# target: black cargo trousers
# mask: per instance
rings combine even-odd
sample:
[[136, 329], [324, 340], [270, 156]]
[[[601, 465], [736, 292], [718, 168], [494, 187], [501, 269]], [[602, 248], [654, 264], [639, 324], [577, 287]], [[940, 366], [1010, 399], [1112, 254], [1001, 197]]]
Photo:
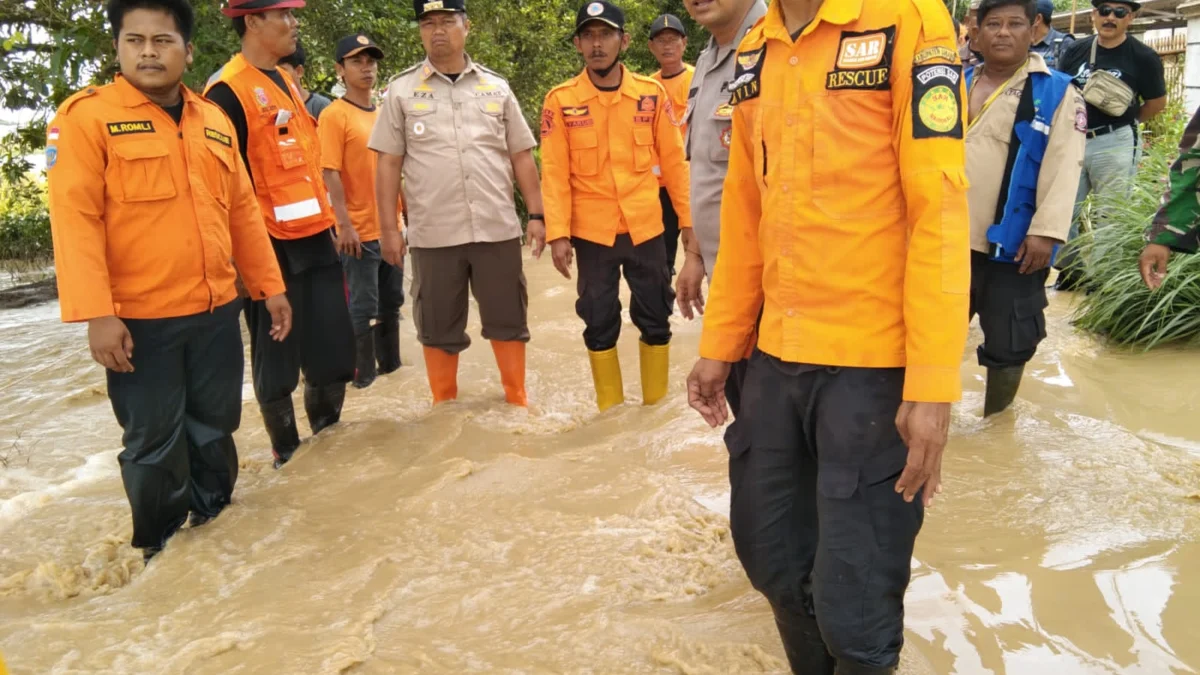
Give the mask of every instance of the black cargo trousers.
[[1020, 265], [990, 260], [986, 253], [971, 251], [972, 271], [969, 320], [978, 314], [985, 341], [977, 349], [978, 364], [988, 368], [1001, 368], [1024, 365], [1034, 357], [1040, 342], [1047, 336], [1044, 310], [1048, 304], [1045, 288], [1050, 268], [1030, 274], [1020, 274]]
[[665, 241], [661, 235], [634, 246], [629, 234], [619, 234], [611, 247], [578, 238], [571, 239], [577, 255], [578, 271], [576, 313], [585, 322], [584, 339], [587, 349], [594, 353], [609, 350], [617, 346], [622, 324], [620, 294], [620, 281], [623, 274], [631, 292], [630, 318], [641, 334], [641, 341], [649, 346], [667, 345], [671, 340], [670, 316], [673, 312], [675, 296], [667, 263]]
[[838, 675], [888, 673], [898, 664], [903, 641], [903, 599], [909, 580], [912, 551], [924, 517], [920, 494], [909, 504], [894, 489], [907, 460], [907, 450], [895, 426], [904, 384], [904, 369], [833, 368], [787, 363], [755, 349], [742, 387], [741, 414], [725, 434], [730, 454], [731, 526], [736, 552], [751, 583], [770, 601], [793, 673], [830, 675], [836, 662]]
[[152, 550], [161, 548], [169, 537], [184, 524], [190, 511], [212, 519], [231, 501], [239, 466], [233, 435], [240, 425], [244, 358], [239, 316], [240, 302], [234, 301], [212, 311], [178, 318], [123, 320], [134, 342], [133, 373], [106, 371], [108, 393], [117, 421], [123, 429], [123, 451], [117, 456], [133, 522], [133, 547]]

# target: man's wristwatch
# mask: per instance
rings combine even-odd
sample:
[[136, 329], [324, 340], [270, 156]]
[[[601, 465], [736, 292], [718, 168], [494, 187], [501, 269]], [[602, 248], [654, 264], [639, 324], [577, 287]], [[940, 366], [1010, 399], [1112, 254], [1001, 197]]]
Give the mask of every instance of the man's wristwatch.
[[527, 219], [529, 221], [537, 220], [544, 222], [544, 215], [539, 213], [529, 213]]

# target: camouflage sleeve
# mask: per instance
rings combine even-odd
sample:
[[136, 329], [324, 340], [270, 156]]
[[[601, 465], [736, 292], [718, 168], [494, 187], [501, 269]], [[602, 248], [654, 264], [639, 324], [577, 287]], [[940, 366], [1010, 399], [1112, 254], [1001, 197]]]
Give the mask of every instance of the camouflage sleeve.
[[1167, 246], [1176, 251], [1194, 253], [1200, 248], [1200, 111], [1196, 112], [1187, 126], [1180, 141], [1179, 156], [1171, 166], [1167, 177], [1168, 187], [1159, 210], [1155, 215], [1146, 234], [1147, 242]]

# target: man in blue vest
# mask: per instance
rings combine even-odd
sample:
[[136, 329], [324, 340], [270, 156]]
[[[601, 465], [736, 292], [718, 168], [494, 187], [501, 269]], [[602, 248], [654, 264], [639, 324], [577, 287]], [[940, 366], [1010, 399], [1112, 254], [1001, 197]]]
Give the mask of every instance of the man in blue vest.
[[978, 349], [978, 361], [988, 372], [984, 416], [1005, 410], [1015, 398], [1026, 363], [1033, 357], [1041, 340], [1046, 336], [1044, 310], [1047, 304], [1045, 288], [1051, 263], [1068, 236], [1086, 140], [1087, 120], [1085, 101], [1066, 75], [1049, 69], [1040, 54], [1030, 52], [1036, 15], [1036, 0], [982, 0], [977, 11], [978, 33], [973, 45], [983, 54], [983, 63], [967, 72], [970, 122], [966, 139], [972, 252], [971, 317], [978, 313], [985, 341]]

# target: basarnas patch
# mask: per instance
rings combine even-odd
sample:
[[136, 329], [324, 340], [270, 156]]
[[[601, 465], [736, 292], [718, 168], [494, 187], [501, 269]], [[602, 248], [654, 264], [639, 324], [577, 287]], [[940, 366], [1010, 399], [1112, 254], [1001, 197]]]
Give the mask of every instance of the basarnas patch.
[[896, 27], [892, 25], [881, 29], [866, 31], [842, 31], [833, 71], [827, 73], [826, 90], [852, 90], [873, 91], [888, 90], [891, 84], [890, 79], [894, 52]]
[[644, 113], [652, 113], [656, 111], [658, 98], [657, 95], [644, 95], [639, 97], [638, 111]]
[[729, 85], [729, 89], [732, 93], [729, 101], [729, 105], [736, 105], [744, 101], [756, 98], [761, 94], [761, 75], [766, 49], [766, 45], [758, 49], [746, 52], [739, 52], [737, 56], [733, 81]]
[[552, 134], [554, 127], [554, 122], [555, 116], [554, 111], [548, 108], [544, 108], [541, 119], [540, 134], [542, 138], [546, 138]]
[[45, 158], [46, 168], [50, 169], [55, 166], [57, 159], [58, 151], [56, 146], [47, 146], [45, 150]]
[[920, 139], [942, 137], [961, 139], [963, 135], [961, 89], [962, 65], [935, 64], [913, 67], [913, 139]]

